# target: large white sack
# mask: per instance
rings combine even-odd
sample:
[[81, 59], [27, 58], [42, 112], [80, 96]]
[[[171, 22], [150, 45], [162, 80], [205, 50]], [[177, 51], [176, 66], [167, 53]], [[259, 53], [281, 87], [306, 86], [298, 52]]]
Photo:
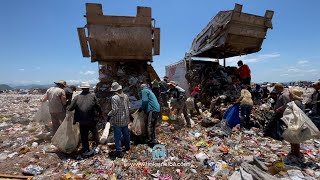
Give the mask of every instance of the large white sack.
[[287, 126], [288, 128], [283, 132], [282, 137], [287, 141], [291, 143], [298, 144], [310, 139], [318, 137], [320, 133], [318, 129], [308, 116], [293, 102], [291, 102], [287, 104], [287, 108], [285, 110], [282, 118], [281, 118]]
[[105, 144], [107, 140], [109, 134], [110, 128], [110, 122], [107, 122], [104, 129], [103, 133], [100, 139], [100, 143], [103, 144]]
[[38, 110], [34, 116], [34, 121], [35, 121], [42, 124], [49, 126], [51, 123], [52, 125], [51, 120], [51, 116], [49, 110], [49, 102], [47, 101], [42, 103], [40, 104], [42, 105], [40, 105]]
[[68, 111], [66, 116], [64, 120], [56, 132], [51, 141], [52, 141], [52, 144], [56, 146], [59, 150], [65, 153], [71, 153], [75, 151], [76, 150], [80, 140], [80, 132], [79, 123], [73, 125], [74, 114], [73, 110], [72, 112]]
[[132, 114], [132, 116], [134, 119], [132, 125], [132, 132], [136, 135], [141, 135], [145, 133], [145, 128], [146, 114], [144, 112], [140, 112], [136, 111], [136, 112]]

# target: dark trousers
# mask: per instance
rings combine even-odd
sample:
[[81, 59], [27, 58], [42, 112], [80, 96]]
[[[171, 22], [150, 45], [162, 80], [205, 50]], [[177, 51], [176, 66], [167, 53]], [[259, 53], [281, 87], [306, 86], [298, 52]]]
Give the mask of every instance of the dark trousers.
[[160, 114], [159, 112], [150, 111], [148, 114], [147, 123], [145, 124], [146, 128], [145, 128], [147, 131], [146, 135], [147, 137], [147, 143], [157, 143], [156, 139], [155, 130], [157, 122], [159, 118]]
[[252, 106], [250, 105], [241, 105], [240, 108], [241, 109], [240, 113], [242, 118], [244, 122], [243, 121], [243, 125], [245, 128], [249, 128], [250, 116], [252, 110]]
[[247, 77], [249, 78], [242, 79], [242, 84], [245, 85], [250, 85], [251, 83], [251, 77]]
[[88, 137], [89, 135], [89, 130], [92, 133], [94, 141], [95, 141], [96, 145], [100, 144], [99, 143], [99, 138], [98, 131], [95, 124], [89, 125], [81, 125], [80, 123], [80, 133], [82, 145], [82, 151], [85, 152], [89, 150], [90, 150], [89, 147]]
[[128, 125], [120, 127], [120, 126], [113, 125], [114, 133], [114, 137], [116, 149], [116, 152], [122, 152], [121, 137], [122, 135], [123, 137], [124, 141], [125, 145], [124, 143], [126, 149], [130, 149], [130, 135], [128, 127]]

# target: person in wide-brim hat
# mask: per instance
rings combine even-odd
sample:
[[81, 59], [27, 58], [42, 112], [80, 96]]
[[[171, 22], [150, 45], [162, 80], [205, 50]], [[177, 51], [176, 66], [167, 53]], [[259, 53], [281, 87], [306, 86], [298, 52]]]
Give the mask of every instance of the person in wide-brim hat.
[[65, 87], [66, 87], [66, 81], [62, 80], [58, 80], [60, 81], [55, 81], [54, 83], [59, 86], [59, 85]]
[[81, 83], [81, 84], [79, 88], [84, 89], [89, 89], [90, 88], [90, 84], [88, 82], [85, 82]]
[[117, 83], [118, 82], [113, 82], [111, 86], [110, 92], [111, 90], [111, 92], [115, 92], [121, 90], [122, 90], [122, 86]]

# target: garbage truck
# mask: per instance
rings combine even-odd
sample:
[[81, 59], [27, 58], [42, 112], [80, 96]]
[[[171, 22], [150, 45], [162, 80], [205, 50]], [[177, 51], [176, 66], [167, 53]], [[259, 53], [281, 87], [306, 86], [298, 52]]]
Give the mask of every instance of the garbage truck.
[[155, 79], [160, 79], [151, 64], [153, 61], [153, 56], [160, 54], [160, 28], [155, 27], [155, 20], [151, 15], [151, 8], [147, 7], [137, 7], [137, 12], [136, 16], [120, 16], [104, 15], [102, 9], [102, 5], [94, 3], [86, 3], [86, 12], [85, 17], [87, 21], [86, 25], [77, 29], [79, 38], [80, 45], [83, 57], [90, 58], [92, 63], [98, 63], [99, 81], [96, 87], [95, 92], [105, 112], [108, 112], [111, 108], [110, 102], [112, 94], [110, 90], [112, 82], [116, 81], [122, 86], [125, 93], [129, 95], [130, 99], [130, 107], [133, 109], [139, 108], [138, 93], [140, 83], [149, 83]]
[[[174, 81], [180, 86], [186, 90], [188, 95], [192, 91], [195, 86], [200, 85], [202, 90], [202, 101], [210, 101], [211, 97], [223, 94], [227, 95], [230, 97], [238, 95], [237, 90], [240, 88], [236, 85], [239, 84], [236, 73], [236, 67], [226, 67], [226, 58], [259, 52], [266, 36], [268, 28], [273, 28], [272, 23], [273, 11], [267, 10], [264, 16], [255, 15], [242, 12], [242, 5], [236, 3], [233, 10], [225, 11], [220, 11], [193, 40], [190, 50], [186, 53], [184, 58], [176, 63], [171, 64], [166, 66], [166, 75], [170, 78], [168, 79]], [[207, 58], [207, 60], [195, 60], [195, 58]], [[218, 63], [221, 59], [223, 62], [223, 66]]]

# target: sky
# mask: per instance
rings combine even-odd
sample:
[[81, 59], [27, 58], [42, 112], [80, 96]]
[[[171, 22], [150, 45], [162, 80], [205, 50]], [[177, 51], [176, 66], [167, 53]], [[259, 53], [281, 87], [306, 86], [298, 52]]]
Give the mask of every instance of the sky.
[[89, 1], [79, 0], [27, 0], [2, 0], [0, 8], [0, 20], [1, 24], [0, 33], [0, 84], [50, 84], [57, 80], [64, 79], [69, 84], [78, 84], [83, 81], [98, 83], [98, 63], [91, 63], [91, 59], [82, 57], [77, 31], [77, 27], [83, 27], [86, 23], [85, 17], [85, 2], [99, 3], [103, 4], [103, 11], [105, 15], [136, 16], [136, 6], [152, 7], [152, 17], [156, 19], [156, 26], [161, 28], [161, 48], [160, 55], [154, 57], [153, 65], [160, 77], [165, 76], [165, 66], [181, 60], [191, 47], [192, 41], [197, 35], [220, 10], [233, 10], [235, 2], [243, 5], [242, 12], [263, 16], [266, 10], [273, 10], [275, 13], [273, 17], [273, 29], [269, 29], [261, 51], [247, 56], [228, 58], [227, 65], [234, 66], [239, 59], [243, 60], [251, 69], [253, 82], [263, 82], [267, 81], [278, 82], [284, 82], [302, 80], [319, 80], [320, 50], [320, 36], [318, 32], [320, 28], [318, 9], [320, 5], [319, 0], [213, 0], [102, 0]]

